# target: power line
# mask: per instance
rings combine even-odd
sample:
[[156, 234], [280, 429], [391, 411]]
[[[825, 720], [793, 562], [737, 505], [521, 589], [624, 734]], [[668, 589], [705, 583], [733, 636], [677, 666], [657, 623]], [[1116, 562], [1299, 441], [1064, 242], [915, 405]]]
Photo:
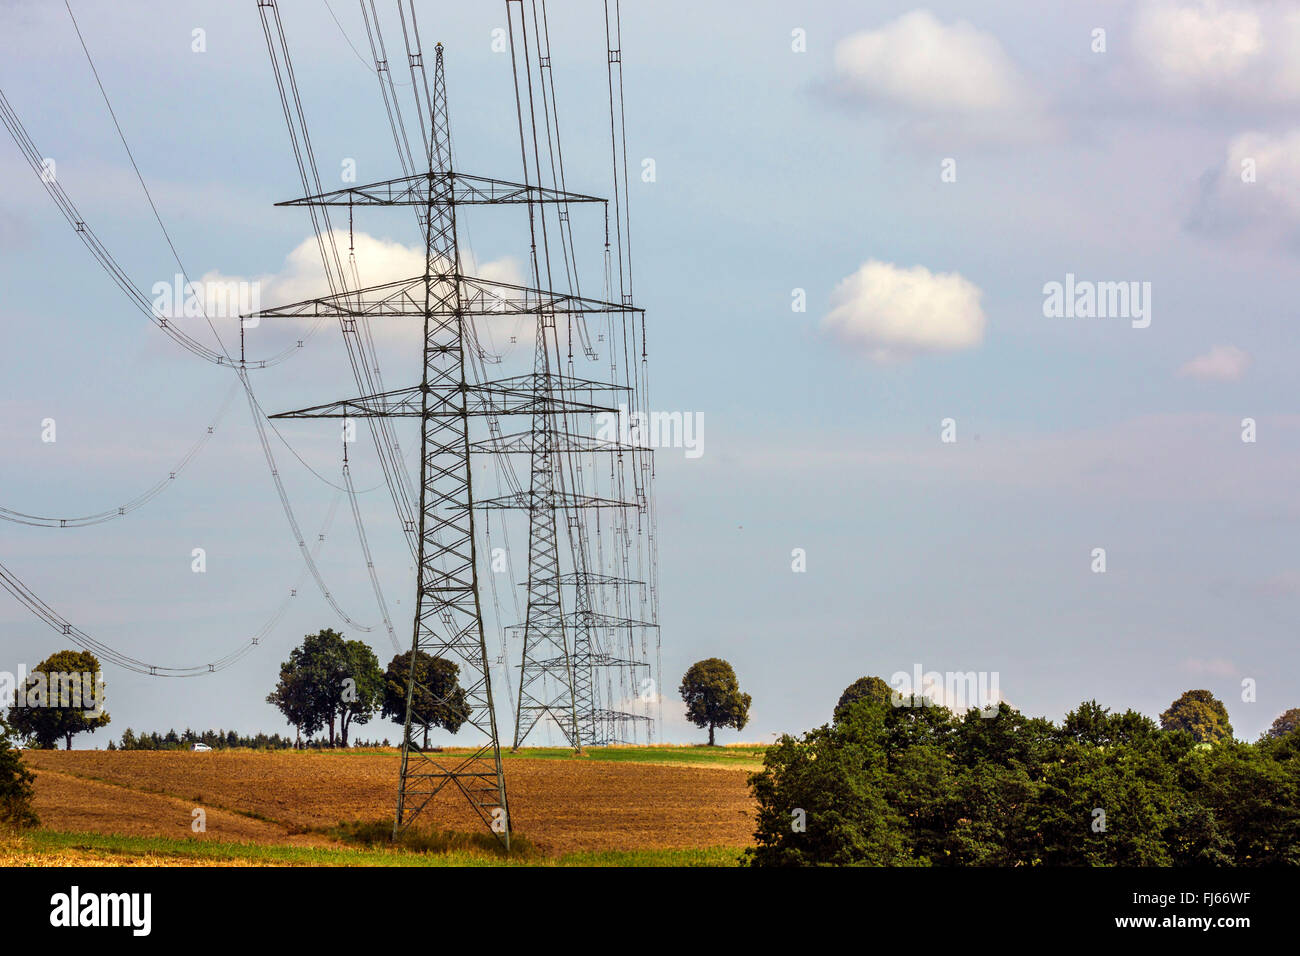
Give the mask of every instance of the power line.
[[[196, 356], [219, 366], [234, 367], [228, 356], [204, 345], [178, 327], [166, 316], [158, 314], [148, 297], [136, 287], [81, 213], [53, 172], [46, 167], [42, 153], [38, 150], [9, 100], [0, 89], [0, 118], [23, 156], [69, 224], [100, 266], [137, 309], [180, 346]], [[251, 368], [268, 368], [286, 361], [301, 347], [300, 343], [267, 358], [245, 363]], [[308, 340], [315, 333], [314, 328], [301, 342]]]
[[78, 517], [58, 518], [37, 516], [6, 508], [0, 506], [0, 520], [36, 527], [62, 528], [91, 526], [118, 519], [139, 509], [159, 495], [175, 481], [198, 455], [214, 435], [216, 427], [221, 423], [238, 387], [236, 382], [228, 392], [211, 424], [207, 426], [201, 437], [171, 469], [167, 477], [160, 480], [144, 492], [118, 507], [94, 514]]
[[[368, 632], [374, 628], [360, 624], [343, 611], [327, 587], [310, 551], [305, 545], [298, 522], [278, 471], [270, 445], [266, 438], [267, 421], [260, 408], [247, 375], [248, 364], [243, 354], [243, 338], [241, 321], [241, 356], [237, 367], [208, 315], [205, 304], [199, 303], [202, 313], [219, 345], [226, 364], [236, 368], [238, 379], [246, 394], [267, 464], [270, 471], [287, 520], [295, 536], [300, 553], [321, 593], [340, 618], [357, 630]], [[189, 285], [188, 274], [135, 160], [133, 152], [118, 121], [105, 88], [67, 0], [65, 5], [110, 116], [159, 227], [165, 238], [182, 276]], [[316, 474], [276, 430], [277, 436], [304, 466]]]
[[[125, 653], [91, 635], [73, 624], [48, 605], [6, 566], [0, 562], [0, 585], [12, 595], [25, 607], [59, 634], [98, 656], [100, 660], [137, 673], [161, 677], [196, 677], [225, 670], [249, 654], [274, 628], [287, 613], [302, 583], [302, 576], [263, 626], [249, 639], [224, 656], [203, 664], [176, 667], [153, 664]], [[318, 536], [315, 551], [319, 554], [334, 518], [340, 496], [335, 496]]]

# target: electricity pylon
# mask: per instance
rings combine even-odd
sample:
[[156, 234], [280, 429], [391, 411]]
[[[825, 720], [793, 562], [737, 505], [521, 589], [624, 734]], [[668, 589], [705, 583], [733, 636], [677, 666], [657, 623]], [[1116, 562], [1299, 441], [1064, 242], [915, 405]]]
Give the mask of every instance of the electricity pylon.
[[[471, 481], [471, 454], [516, 450], [508, 439], [473, 440], [471, 420], [527, 415], [542, 431], [553, 449], [568, 447], [554, 442], [554, 423], [568, 416], [617, 412], [617, 404], [606, 396], [626, 389], [551, 372], [548, 365], [527, 375], [477, 383], [470, 380], [466, 354], [473, 347], [473, 319], [535, 314], [540, 329], [554, 327], [556, 313], [638, 312], [630, 306], [464, 275], [458, 246], [456, 210], [461, 206], [605, 202], [594, 197], [461, 173], [452, 168], [443, 50], [438, 44], [432, 98], [428, 172], [288, 201], [281, 206], [419, 206], [426, 246], [425, 271], [419, 276], [261, 311], [258, 317], [336, 317], [345, 325], [374, 317], [407, 316], [424, 321], [423, 374], [419, 385], [278, 414], [272, 418], [419, 418], [422, 436], [418, 527], [405, 529], [418, 538], [417, 595], [394, 833], [406, 828], [448, 784], [460, 790], [484, 822], [509, 847], [510, 822], [480, 598], [474, 514], [476, 510], [523, 507], [531, 511], [593, 507], [627, 507], [628, 503], [557, 491], [541, 499], [531, 493], [476, 500]], [[430, 722], [415, 706], [415, 651], [456, 663], [464, 696], [463, 721], [487, 738], [467, 753], [447, 754], [420, 745]]]
[[[518, 750], [537, 721], [548, 716], [554, 719], [576, 751], [583, 747], [578, 724], [574, 663], [564, 625], [555, 497], [557, 425], [553, 417], [541, 411], [533, 417], [530, 447], [529, 532], [527, 596], [513, 750]], [[549, 327], [545, 315], [538, 318], [534, 356], [534, 371], [542, 382], [549, 378], [550, 362], [547, 336], [554, 334], [553, 315]]]
[[[586, 438], [570, 431], [562, 416], [550, 411], [538, 411], [532, 422], [530, 485], [526, 506], [529, 513], [529, 570], [513, 750], [518, 750], [536, 725], [545, 717], [552, 718], [573, 748], [610, 743], [609, 735], [601, 732], [595, 684], [595, 668], [603, 666], [640, 666], [640, 662], [616, 660], [594, 652], [590, 598], [592, 582], [586, 568], [588, 546], [583, 510], [594, 508], [634, 508], [636, 503], [602, 499], [564, 493], [564, 456], [585, 452], [619, 453], [630, 446]], [[554, 314], [539, 314], [534, 369], [539, 388], [550, 388], [550, 354], [547, 342], [555, 337]], [[559, 513], [563, 512], [568, 526], [571, 562], [575, 570], [567, 579], [574, 585], [573, 612], [565, 613], [558, 532]]]

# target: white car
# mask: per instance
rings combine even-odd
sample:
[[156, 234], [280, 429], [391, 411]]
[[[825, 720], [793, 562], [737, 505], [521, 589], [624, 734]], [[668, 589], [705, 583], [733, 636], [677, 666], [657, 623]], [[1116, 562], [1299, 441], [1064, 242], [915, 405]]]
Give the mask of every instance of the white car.
[[195, 742], [191, 748], [192, 752], [208, 752], [213, 749], [209, 746], [200, 742]]

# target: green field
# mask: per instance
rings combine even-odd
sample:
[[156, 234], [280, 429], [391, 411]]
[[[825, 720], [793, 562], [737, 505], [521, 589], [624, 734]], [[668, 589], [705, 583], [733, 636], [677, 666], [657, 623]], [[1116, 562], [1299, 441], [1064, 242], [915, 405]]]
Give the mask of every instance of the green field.
[[[524, 748], [515, 754], [503, 748], [502, 755], [504, 759], [538, 759], [581, 760], [692, 766], [718, 766], [755, 771], [762, 768], [762, 756], [767, 746], [758, 744], [739, 744], [726, 746], [688, 745], [661, 745], [589, 748], [579, 756], [567, 747]], [[301, 751], [307, 753], [341, 756], [388, 754], [397, 750], [353, 749]], [[447, 748], [446, 752], [457, 752], [459, 748]], [[284, 751], [288, 753], [296, 753], [300, 751]]]
[[68, 853], [83, 855], [100, 862], [123, 863], [136, 859], [160, 864], [201, 865], [219, 862], [272, 865], [337, 866], [543, 866], [729, 867], [737, 865], [740, 851], [732, 846], [696, 849], [574, 853], [554, 858], [534, 856], [512, 859], [489, 853], [466, 851], [423, 853], [386, 849], [361, 849], [233, 843], [201, 840], [74, 833], [38, 829], [24, 833], [18, 846], [6, 847], [9, 853], [25, 851], [33, 854]]
[[578, 757], [568, 748], [527, 748], [513, 755], [503, 750], [503, 756], [556, 759], [572, 759], [640, 763], [671, 764], [698, 766], [718, 766], [754, 770], [761, 769], [765, 746], [748, 744], [721, 747], [668, 745], [656, 746], [591, 748]]

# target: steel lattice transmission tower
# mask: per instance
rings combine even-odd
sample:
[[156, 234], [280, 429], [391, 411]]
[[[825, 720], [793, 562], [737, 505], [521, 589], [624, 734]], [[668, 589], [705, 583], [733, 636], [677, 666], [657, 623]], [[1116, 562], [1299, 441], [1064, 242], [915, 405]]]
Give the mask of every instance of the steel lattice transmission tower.
[[[546, 717], [553, 719], [574, 749], [612, 742], [607, 729], [612, 719], [648, 720], [642, 716], [600, 710], [594, 676], [600, 667], [641, 667], [643, 662], [617, 659], [596, 649], [594, 629], [605, 622], [591, 608], [591, 592], [596, 582], [587, 569], [588, 546], [584, 513], [591, 509], [633, 509], [637, 503], [578, 494], [563, 489], [564, 459], [573, 454], [630, 451], [628, 445], [589, 438], [568, 427], [564, 411], [554, 409], [553, 390], [558, 377], [551, 375], [548, 339], [555, 339], [555, 313], [546, 311], [538, 316], [534, 369], [536, 388], [549, 399], [533, 418], [529, 449], [531, 457], [529, 497], [517, 503], [529, 512], [529, 567], [518, 701], [513, 749], [519, 749], [539, 722]], [[573, 573], [562, 573], [558, 524], [562, 512], [569, 532], [569, 552]], [[565, 585], [573, 585], [573, 611], [565, 613], [563, 597]], [[635, 310], [604, 303], [606, 311]], [[601, 385], [602, 390], [625, 391], [616, 385]]]
[[[418, 527], [404, 529], [418, 538], [418, 579], [412, 650], [456, 663], [465, 697], [463, 718], [486, 738], [467, 753], [446, 754], [420, 745], [428, 725], [414, 706], [415, 682], [409, 684], [394, 832], [407, 827], [448, 784], [461, 791], [485, 823], [509, 846], [510, 822], [481, 605], [476, 548], [475, 510], [523, 507], [552, 513], [556, 507], [611, 507], [625, 504], [581, 495], [537, 496], [533, 492], [477, 500], [472, 489], [471, 455], [528, 450], [537, 462], [555, 461], [552, 455], [534, 453], [538, 423], [545, 442], [554, 437], [550, 424], [568, 416], [617, 412], [610, 396], [620, 387], [556, 374], [547, 365], [531, 374], [484, 382], [470, 381], [467, 353], [472, 347], [475, 318], [532, 315], [540, 328], [554, 328], [556, 314], [638, 311], [629, 306], [464, 275], [457, 239], [457, 209], [462, 206], [603, 203], [601, 198], [460, 173], [453, 169], [442, 44], [437, 45], [427, 172], [292, 200], [280, 206], [414, 206], [420, 208], [427, 250], [423, 275], [260, 311], [259, 318], [335, 317], [346, 326], [378, 317], [408, 317], [424, 321], [423, 374], [419, 385], [282, 413], [271, 418], [419, 418], [422, 444]], [[502, 437], [495, 424], [503, 416], [525, 416], [535, 424], [531, 435]], [[487, 420], [494, 434], [475, 441], [470, 423]], [[552, 566], [557, 589], [560, 581], [558, 562]], [[556, 649], [567, 655], [562, 636]]]
[[[654, 627], [596, 611], [592, 597], [599, 588], [626, 586], [624, 579], [594, 572], [601, 564], [600, 515], [611, 510], [626, 542], [629, 513], [645, 514], [646, 499], [623, 500], [624, 458], [645, 461], [645, 449], [632, 444], [589, 437], [564, 411], [538, 410], [526, 445], [531, 458], [529, 490], [516, 504], [528, 511], [529, 556], [525, 620], [511, 628], [523, 636], [513, 749], [519, 749], [540, 722], [550, 719], [575, 750], [619, 741], [619, 729], [651, 720], [648, 716], [621, 712], [603, 704], [598, 673], [633, 674], [649, 662], [615, 656], [602, 636], [622, 629], [630, 637], [637, 627]], [[506, 0], [525, 181], [535, 174], [538, 182], [564, 188], [563, 156], [544, 2], [540, 25], [534, 8], [532, 44], [536, 54], [536, 74], [530, 54], [529, 25], [522, 0]], [[533, 370], [538, 391], [551, 394], [563, 351], [552, 312], [538, 315]], [[552, 286], [552, 258], [545, 207], [531, 218], [533, 279], [537, 286]], [[608, 498], [584, 494], [584, 474], [579, 459], [590, 455], [591, 465], [604, 454], [621, 479]], [[577, 266], [569, 210], [563, 202], [555, 212], [558, 251], [567, 277], [577, 287]], [[633, 306], [630, 286], [623, 288], [623, 222], [618, 223], [621, 307], [609, 305], [605, 311], [621, 311], [644, 320], [644, 311]], [[585, 322], [568, 326], [568, 368], [572, 376], [575, 333], [584, 342], [588, 359], [598, 358], [586, 340]], [[605, 385], [633, 405], [638, 396], [630, 377], [621, 385]], [[615, 337], [610, 326], [610, 377], [617, 379]], [[615, 208], [620, 215], [618, 158], [615, 154]], [[606, 270], [610, 264], [610, 222], [606, 208]], [[539, 137], [536, 95], [540, 97], [544, 137]], [[519, 4], [518, 47], [512, 3]], [[611, 134], [614, 121], [614, 84], [611, 76]], [[597, 546], [592, 552], [590, 526], [595, 525]], [[612, 297], [612, 275], [607, 275], [606, 296]], [[616, 49], [610, 49], [611, 62], [622, 61]], [[531, 118], [531, 144], [524, 117]]]
[[[553, 416], [541, 410], [533, 416], [529, 449], [530, 459], [528, 565], [527, 600], [513, 748], [517, 751], [538, 721], [548, 716], [558, 724], [574, 749], [582, 749], [577, 720], [574, 661], [566, 634], [562, 601], [561, 572], [556, 514], [557, 424]], [[543, 386], [549, 381], [550, 363], [547, 336], [554, 333], [553, 316], [538, 316], [533, 371]]]

